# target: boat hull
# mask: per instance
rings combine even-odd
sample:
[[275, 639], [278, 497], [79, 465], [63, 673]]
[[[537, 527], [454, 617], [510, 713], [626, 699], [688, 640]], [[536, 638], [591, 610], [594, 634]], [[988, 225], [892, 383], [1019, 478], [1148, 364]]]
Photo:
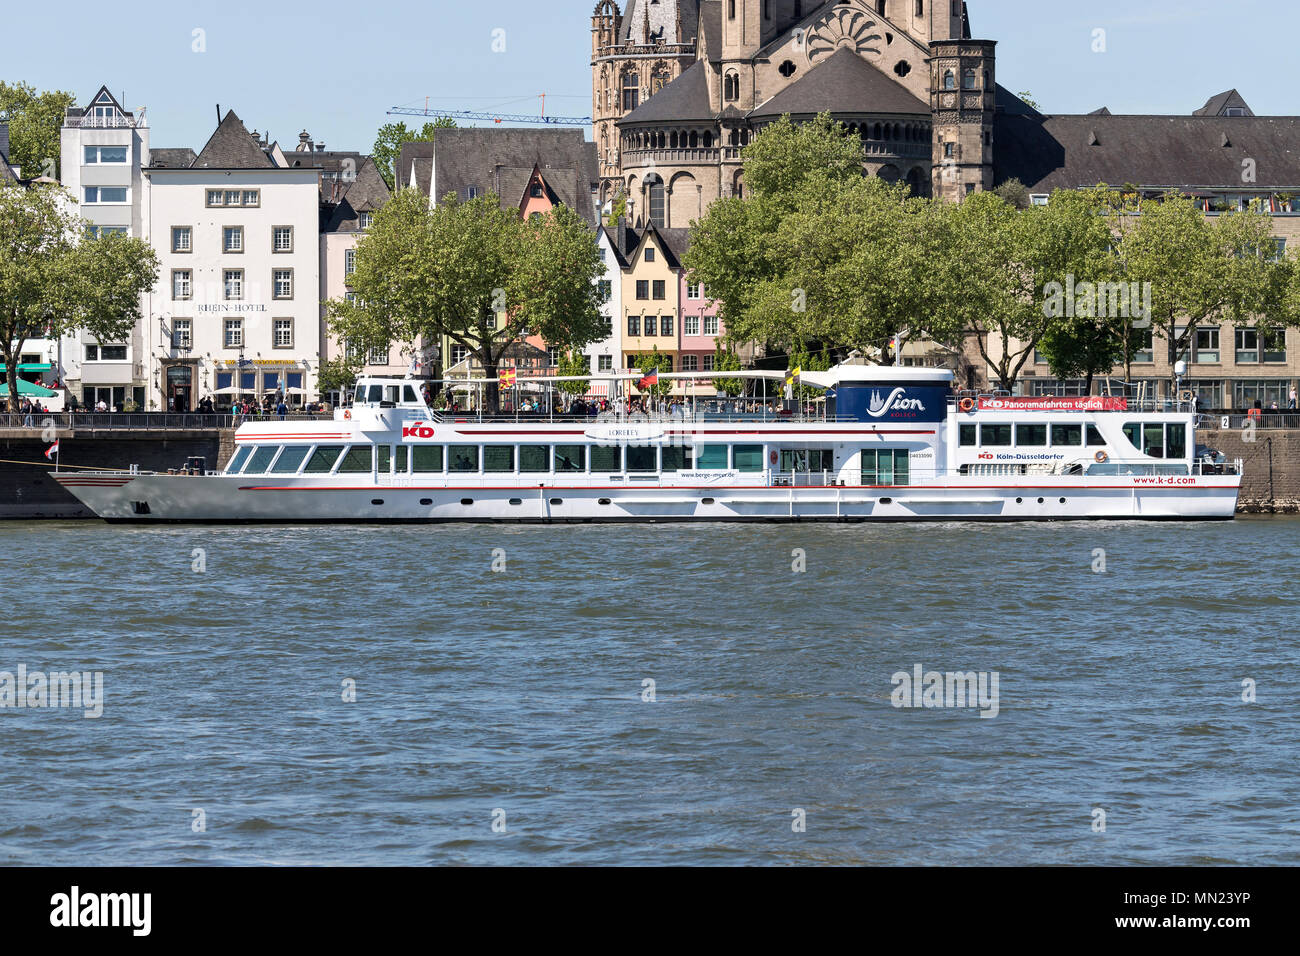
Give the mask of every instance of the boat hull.
[[530, 488], [465, 484], [433, 486], [412, 483], [362, 486], [298, 477], [267, 484], [229, 476], [117, 475], [51, 475], [103, 519], [120, 522], [315, 523], [348, 522], [450, 522], [553, 523], [705, 521], [884, 521], [1227, 520], [1234, 516], [1240, 480], [1238, 476], [1183, 477], [1144, 484], [1118, 479], [1092, 481], [1072, 476], [1026, 484], [975, 481], [901, 487], [786, 487], [743, 485], [543, 485]]

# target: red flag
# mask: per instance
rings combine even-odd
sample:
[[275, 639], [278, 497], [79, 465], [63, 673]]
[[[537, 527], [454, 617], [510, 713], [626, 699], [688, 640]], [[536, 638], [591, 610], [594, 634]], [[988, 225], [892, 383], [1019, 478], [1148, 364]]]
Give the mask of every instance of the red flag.
[[659, 380], [659, 374], [657, 369], [653, 369], [647, 373], [638, 381], [637, 386], [640, 389], [644, 389], [650, 386], [657, 385]]
[[54, 456], [58, 454], [59, 448], [59, 441], [57, 440], [45, 451], [45, 457], [50, 460], [53, 460]]
[[514, 368], [508, 368], [499, 370], [499, 383], [503, 386], [510, 387], [515, 385], [517, 373]]

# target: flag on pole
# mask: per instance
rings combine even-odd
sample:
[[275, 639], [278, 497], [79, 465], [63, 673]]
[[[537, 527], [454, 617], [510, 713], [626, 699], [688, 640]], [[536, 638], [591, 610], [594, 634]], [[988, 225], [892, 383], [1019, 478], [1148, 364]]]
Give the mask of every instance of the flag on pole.
[[786, 385], [791, 386], [799, 382], [801, 374], [801, 367], [796, 367], [788, 371], [785, 381]]
[[640, 390], [651, 386], [657, 385], [659, 381], [659, 374], [658, 369], [653, 369], [649, 372], [644, 374], [642, 378], [638, 380], [637, 386]]
[[45, 451], [45, 457], [49, 460], [53, 460], [59, 451], [59, 441], [57, 440]]
[[517, 380], [517, 373], [515, 368], [508, 368], [499, 370], [499, 384], [506, 387], [511, 387], [515, 385]]

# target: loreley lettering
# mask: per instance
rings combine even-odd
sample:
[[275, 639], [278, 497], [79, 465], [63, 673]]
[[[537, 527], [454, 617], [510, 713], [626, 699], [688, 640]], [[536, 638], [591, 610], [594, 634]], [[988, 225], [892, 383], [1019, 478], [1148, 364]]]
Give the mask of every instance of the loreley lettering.
[[69, 893], [58, 893], [51, 897], [50, 924], [55, 927], [130, 927], [136, 937], [147, 936], [151, 933], [151, 893], [81, 893], [78, 886], [74, 885]]

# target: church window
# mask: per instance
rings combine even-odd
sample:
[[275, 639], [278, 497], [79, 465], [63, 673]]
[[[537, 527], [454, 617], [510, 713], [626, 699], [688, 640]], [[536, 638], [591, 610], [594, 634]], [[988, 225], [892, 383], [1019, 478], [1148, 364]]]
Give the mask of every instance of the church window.
[[900, 61], [894, 68], [894, 72], [900, 77], [905, 77], [910, 73], [912, 68], [907, 61]]
[[920, 17], [924, 16], [924, 0], [915, 0], [915, 16]]
[[665, 188], [662, 182], [658, 182], [650, 186], [649, 195], [649, 217], [652, 223], [661, 228], [666, 226], [665, 215]]
[[943, 75], [943, 90], [955, 90], [955, 76], [952, 70], [946, 70]]
[[886, 0], [877, 0], [876, 7], [877, 13], [884, 17], [885, 13]]
[[712, 133], [708, 131], [705, 131], [702, 137], [702, 146], [707, 149], [712, 147]]
[[963, 74], [963, 89], [968, 90], [972, 90], [976, 88], [976, 73], [974, 69], [966, 69]]
[[692, 131], [689, 137], [689, 148], [698, 148], [698, 132]]
[[625, 112], [636, 109], [639, 104], [639, 75], [635, 72], [628, 72], [623, 76], [622, 107]]
[[779, 66], [779, 73], [784, 77], [788, 79], [790, 77], [796, 72], [795, 64], [790, 60], [786, 60]]
[[733, 101], [739, 98], [739, 86], [740, 82], [738, 74], [734, 73], [728, 73], [724, 79], [724, 98], [728, 101]]
[[728, 18], [734, 20], [736, 16], [736, 0], [728, 0]]

